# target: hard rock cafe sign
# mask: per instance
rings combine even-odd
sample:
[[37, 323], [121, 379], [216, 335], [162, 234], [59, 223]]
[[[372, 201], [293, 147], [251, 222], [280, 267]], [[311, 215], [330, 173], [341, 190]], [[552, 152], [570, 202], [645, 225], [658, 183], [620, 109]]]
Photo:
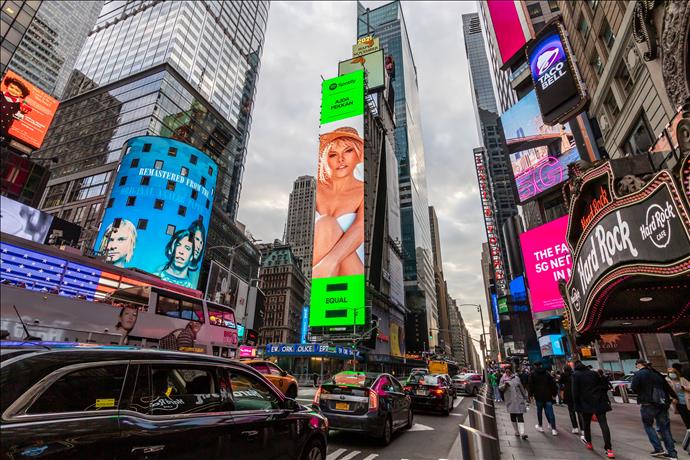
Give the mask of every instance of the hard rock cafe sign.
[[[629, 279], [626, 289], [643, 291], [658, 281], [657, 289], [663, 289], [664, 279], [671, 279], [688, 284], [690, 273], [690, 224], [688, 200], [690, 194], [686, 176], [690, 167], [690, 155], [687, 155], [676, 170], [661, 170], [644, 183], [641, 179], [635, 192], [625, 188], [626, 182], [634, 180], [632, 176], [616, 177], [610, 161], [585, 171], [573, 179], [571, 185], [575, 190], [570, 206], [567, 242], [573, 255], [573, 271], [569, 281], [561, 285], [561, 292], [568, 307], [570, 321], [575, 330], [581, 333], [600, 328], [607, 320], [607, 309], [612, 308], [608, 301], [617, 284]], [[644, 306], [630, 309], [631, 320], [645, 314], [652, 318], [655, 312], [645, 312]], [[617, 305], [615, 315], [621, 325], [631, 324]], [[689, 308], [679, 304], [677, 319], [669, 318], [667, 323], [670, 327]], [[639, 280], [639, 287], [632, 285], [630, 280]]]

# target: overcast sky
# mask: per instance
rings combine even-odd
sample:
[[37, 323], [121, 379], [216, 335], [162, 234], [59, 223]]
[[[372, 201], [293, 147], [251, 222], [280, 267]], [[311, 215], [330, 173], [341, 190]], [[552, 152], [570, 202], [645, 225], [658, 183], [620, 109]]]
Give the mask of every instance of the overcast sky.
[[[337, 76], [337, 62], [351, 56], [351, 46], [356, 40], [356, 2], [288, 2], [272, 1], [258, 85], [238, 218], [255, 237], [267, 241], [282, 237], [292, 183], [301, 174], [315, 175], [318, 132], [321, 76], [326, 79]], [[485, 305], [480, 261], [481, 243], [486, 240], [471, 149], [478, 145], [461, 24], [461, 14], [477, 11], [475, 2], [402, 2], [412, 50], [417, 68], [430, 205], [435, 207], [439, 218], [444, 272], [451, 295], [461, 303], [477, 303]], [[478, 338], [482, 329], [475, 307], [462, 307], [462, 313], [473, 337]], [[388, 2], [365, 1], [363, 5], [372, 8]], [[485, 309], [485, 326], [489, 324]]]

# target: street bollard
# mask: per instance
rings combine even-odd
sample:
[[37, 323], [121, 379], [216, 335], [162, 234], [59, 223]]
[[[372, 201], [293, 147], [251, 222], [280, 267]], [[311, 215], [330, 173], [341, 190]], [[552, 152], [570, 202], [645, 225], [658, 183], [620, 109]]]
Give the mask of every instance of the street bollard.
[[483, 396], [477, 396], [475, 399], [485, 404], [492, 405], [492, 407], [494, 402], [493, 399]]
[[623, 403], [629, 403], [629, 394], [628, 396], [627, 388], [625, 384], [619, 384], [618, 388]]
[[473, 409], [483, 412], [493, 417], [495, 417], [495, 408], [491, 405], [486, 404], [476, 400], [473, 401]]
[[459, 458], [463, 460], [500, 460], [500, 451], [498, 439], [490, 435], [484, 433], [474, 428], [463, 425], [459, 425], [460, 435], [460, 444], [461, 454]]
[[489, 434], [491, 436], [498, 438], [497, 422], [495, 418], [487, 414], [477, 410], [468, 407], [468, 417], [471, 427], [477, 429], [483, 433]]

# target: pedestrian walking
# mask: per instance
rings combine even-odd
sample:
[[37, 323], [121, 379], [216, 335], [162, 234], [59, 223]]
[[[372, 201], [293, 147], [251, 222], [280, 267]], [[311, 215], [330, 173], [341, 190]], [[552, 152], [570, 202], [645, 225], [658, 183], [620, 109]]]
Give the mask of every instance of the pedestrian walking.
[[499, 377], [499, 373], [497, 371], [489, 374], [489, 384], [491, 385], [493, 392], [494, 396], [494, 400], [499, 403], [502, 399], [501, 398], [500, 392], [498, 390]]
[[525, 441], [528, 437], [525, 433], [524, 413], [526, 412], [528, 394], [520, 380], [519, 376], [513, 373], [511, 366], [507, 366], [499, 384], [499, 390], [505, 403], [506, 409], [509, 414], [514, 430], [515, 436], [521, 437]]
[[529, 397], [535, 400], [537, 412], [537, 419], [538, 423], [534, 428], [541, 433], [545, 432], [542, 427], [543, 413], [545, 413], [548, 422], [551, 427], [551, 434], [555, 436], [558, 435], [553, 408], [553, 399], [557, 392], [557, 388], [556, 383], [552, 375], [543, 367], [541, 362], [539, 360], [533, 364], [534, 369], [528, 379], [528, 389]]
[[611, 404], [607, 396], [607, 383], [598, 373], [590, 369], [578, 360], [575, 364], [575, 369], [571, 378], [572, 382], [572, 397], [575, 411], [581, 413], [582, 427], [584, 433], [581, 439], [589, 451], [593, 449], [591, 430], [592, 415], [596, 416], [604, 439], [604, 447], [607, 458], [616, 458], [612, 447], [610, 430], [607, 422], [606, 413], [611, 410]]
[[562, 394], [561, 390], [562, 388], [561, 379], [562, 375], [560, 371], [557, 371], [553, 374], [557, 389], [556, 396], [556, 402], [558, 406], [562, 406], [564, 402], [562, 398]]
[[[645, 360], [640, 359], [636, 361], [637, 371], [634, 376], [631, 385], [632, 392], [637, 394], [637, 402], [640, 406], [641, 417], [644, 429], [653, 448], [652, 456], [660, 458], [677, 459], [677, 454], [670, 429], [670, 421], [668, 411], [672, 399], [678, 398], [661, 374], [651, 368]], [[666, 448], [666, 453], [662, 448], [659, 437], [654, 429], [654, 422]]]
[[675, 392], [677, 396], [677, 400], [674, 404], [676, 412], [679, 414], [687, 430], [690, 429], [690, 411], [689, 407], [690, 399], [690, 380], [684, 376], [682, 369], [679, 363], [675, 363], [672, 368], [668, 368], [667, 379], [668, 383]]
[[577, 414], [575, 410], [572, 394], [572, 380], [573, 372], [570, 365], [565, 365], [561, 374], [560, 380], [561, 386], [561, 399], [567, 406], [572, 427], [572, 434], [579, 434], [579, 427]]

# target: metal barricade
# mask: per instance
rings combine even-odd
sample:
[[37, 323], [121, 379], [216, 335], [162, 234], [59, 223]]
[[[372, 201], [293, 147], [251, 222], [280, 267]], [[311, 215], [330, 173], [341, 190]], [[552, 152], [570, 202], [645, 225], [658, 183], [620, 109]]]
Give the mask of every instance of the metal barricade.
[[473, 399], [473, 409], [483, 412], [493, 417], [495, 417], [495, 409], [493, 405], [486, 404], [482, 402], [475, 399], [474, 401]]
[[480, 396], [475, 397], [475, 400], [477, 400], [485, 404], [493, 405], [493, 399], [489, 398], [488, 397], [479, 395]]
[[460, 448], [461, 450], [459, 458], [463, 460], [500, 460], [500, 451], [498, 439], [477, 429], [463, 425], [459, 425], [460, 435]]
[[622, 384], [618, 385], [619, 392], [623, 403], [629, 403], [629, 397], [626, 385], [625, 384]]
[[474, 409], [468, 407], [468, 418], [471, 427], [496, 438], [498, 437], [497, 423], [495, 417]]

